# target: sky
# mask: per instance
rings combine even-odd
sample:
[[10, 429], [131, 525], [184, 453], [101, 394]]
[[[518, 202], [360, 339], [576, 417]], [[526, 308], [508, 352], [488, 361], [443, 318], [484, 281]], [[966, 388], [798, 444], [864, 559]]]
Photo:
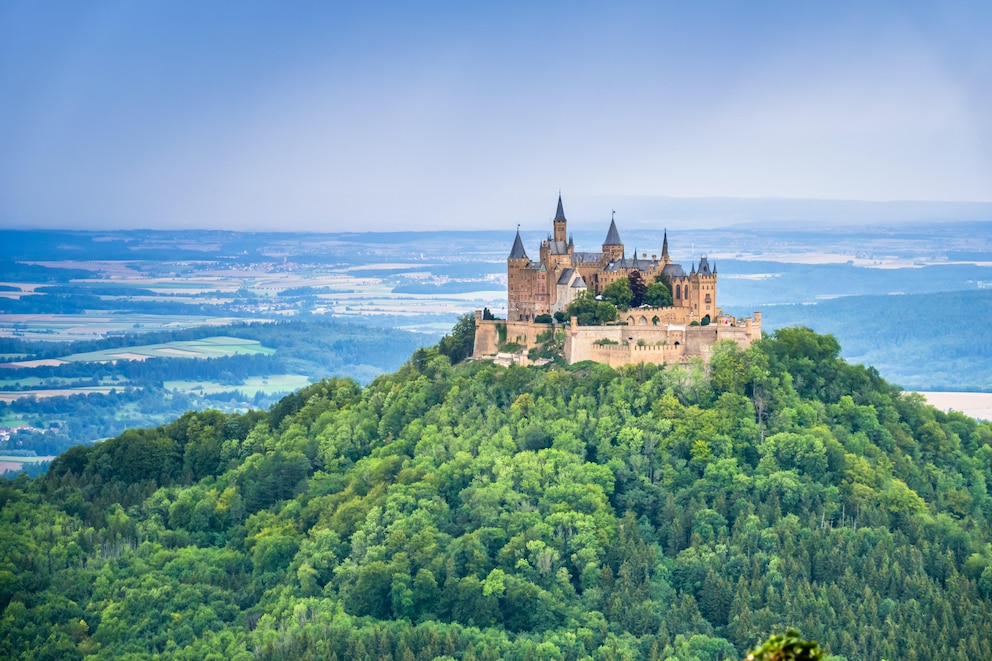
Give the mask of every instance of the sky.
[[112, 228], [204, 228], [331, 231], [421, 229], [541, 228], [552, 217], [560, 190], [570, 220], [601, 224], [616, 209], [618, 221], [642, 222], [674, 199], [735, 198], [889, 201], [961, 201], [973, 216], [992, 210], [992, 2], [943, 0], [736, 2], [446, 2], [56, 1], [6, 0], [0, 4], [0, 226], [11, 227]]

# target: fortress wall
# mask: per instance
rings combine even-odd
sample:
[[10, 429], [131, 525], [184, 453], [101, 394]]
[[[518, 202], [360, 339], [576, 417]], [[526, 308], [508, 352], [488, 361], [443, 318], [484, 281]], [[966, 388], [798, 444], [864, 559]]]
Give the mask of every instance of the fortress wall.
[[566, 361], [570, 364], [587, 360], [600, 360], [596, 356], [601, 347], [594, 344], [596, 340], [605, 339], [613, 340], [618, 343], [622, 341], [622, 326], [580, 326], [573, 324], [566, 328], [566, 335], [564, 351]]
[[506, 326], [506, 342], [518, 342], [523, 348], [530, 348], [536, 346], [538, 336], [553, 329], [550, 324], [537, 324], [525, 321], [487, 320], [482, 320], [482, 311], [476, 311], [476, 329], [473, 356], [477, 357], [495, 355], [500, 345], [498, 326]]
[[592, 345], [588, 352], [591, 357], [590, 360], [607, 364], [615, 368], [630, 364], [648, 363], [657, 364], [670, 364], [684, 362], [685, 355], [682, 347], [671, 344], [665, 345], [647, 345], [643, 346], [628, 344], [618, 345]]
[[[695, 355], [709, 361], [714, 343], [728, 338], [744, 348], [761, 337], [761, 312], [756, 312], [753, 318], [728, 320], [736, 325], [725, 325], [719, 322], [705, 326], [693, 326], [671, 323], [660, 323], [656, 325], [579, 326], [574, 322], [566, 327], [564, 357], [569, 364], [589, 360], [605, 363], [615, 367], [627, 364], [647, 363], [664, 364], [683, 363]], [[481, 312], [477, 312], [474, 357], [495, 356], [499, 348], [499, 325], [506, 325], [506, 342], [516, 342], [526, 349], [536, 346], [538, 336], [552, 329], [552, 325], [498, 320], [481, 320]], [[598, 345], [596, 341], [609, 339], [618, 344]], [[652, 310], [682, 311], [678, 308], [657, 308]]]
[[690, 311], [688, 307], [669, 306], [654, 308], [639, 308], [620, 313], [619, 317], [630, 326], [654, 326], [653, 319], [656, 315], [659, 319], [659, 326], [663, 324], [687, 324], [690, 320]]

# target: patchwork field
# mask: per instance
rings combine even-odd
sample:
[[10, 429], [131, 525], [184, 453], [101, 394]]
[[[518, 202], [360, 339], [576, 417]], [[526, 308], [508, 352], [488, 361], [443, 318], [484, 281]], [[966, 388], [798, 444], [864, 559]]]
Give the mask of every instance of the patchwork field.
[[72, 395], [97, 393], [106, 394], [115, 389], [115, 386], [87, 386], [85, 387], [51, 388], [14, 391], [0, 391], [0, 402], [10, 402], [25, 398], [32, 397], [40, 399], [45, 399], [55, 397], [67, 397]]
[[36, 464], [52, 461], [56, 456], [32, 456], [28, 457], [0, 455], [0, 475], [7, 472], [14, 473], [19, 472], [23, 469], [25, 465]]
[[258, 341], [224, 336], [217, 336], [196, 340], [171, 342], [72, 354], [56, 359], [13, 362], [0, 364], [0, 368], [27, 368], [41, 366], [51, 366], [67, 363], [80, 362], [84, 363], [97, 362], [109, 362], [121, 360], [146, 360], [150, 358], [214, 358], [241, 354], [272, 355], [276, 350], [263, 346]]
[[307, 376], [295, 374], [282, 374], [247, 378], [239, 384], [234, 385], [211, 381], [177, 380], [164, 382], [163, 387], [167, 390], [204, 394], [211, 394], [235, 390], [241, 392], [245, 397], [250, 397], [259, 391], [268, 395], [291, 392], [310, 384], [310, 380]]

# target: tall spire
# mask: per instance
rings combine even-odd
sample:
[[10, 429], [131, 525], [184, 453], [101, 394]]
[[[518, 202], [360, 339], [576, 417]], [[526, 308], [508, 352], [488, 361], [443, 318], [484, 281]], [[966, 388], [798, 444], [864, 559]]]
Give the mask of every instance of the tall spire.
[[669, 261], [669, 252], [667, 234], [667, 227], [664, 232], [663, 244], [662, 253], [662, 260], [666, 262]]
[[603, 244], [607, 246], [619, 246], [623, 245], [621, 240], [614, 220], [611, 220], [611, 224], [606, 239]]
[[556, 215], [554, 219], [556, 221], [565, 221], [566, 219], [564, 214], [561, 194], [559, 191], [559, 196], [558, 201]]
[[519, 226], [518, 226], [515, 239], [510, 253], [508, 259], [526, 259], [527, 257], [519, 232]]

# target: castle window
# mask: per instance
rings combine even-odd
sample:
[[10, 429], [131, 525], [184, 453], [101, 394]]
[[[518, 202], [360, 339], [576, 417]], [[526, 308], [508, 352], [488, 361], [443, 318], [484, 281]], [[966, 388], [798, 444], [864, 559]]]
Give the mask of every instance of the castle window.
[[676, 284], [675, 294], [675, 298], [680, 299], [681, 297], [681, 285]]
[[709, 304], [710, 302], [711, 304], [711, 296], [710, 294], [706, 294], [705, 299], [705, 303]]

